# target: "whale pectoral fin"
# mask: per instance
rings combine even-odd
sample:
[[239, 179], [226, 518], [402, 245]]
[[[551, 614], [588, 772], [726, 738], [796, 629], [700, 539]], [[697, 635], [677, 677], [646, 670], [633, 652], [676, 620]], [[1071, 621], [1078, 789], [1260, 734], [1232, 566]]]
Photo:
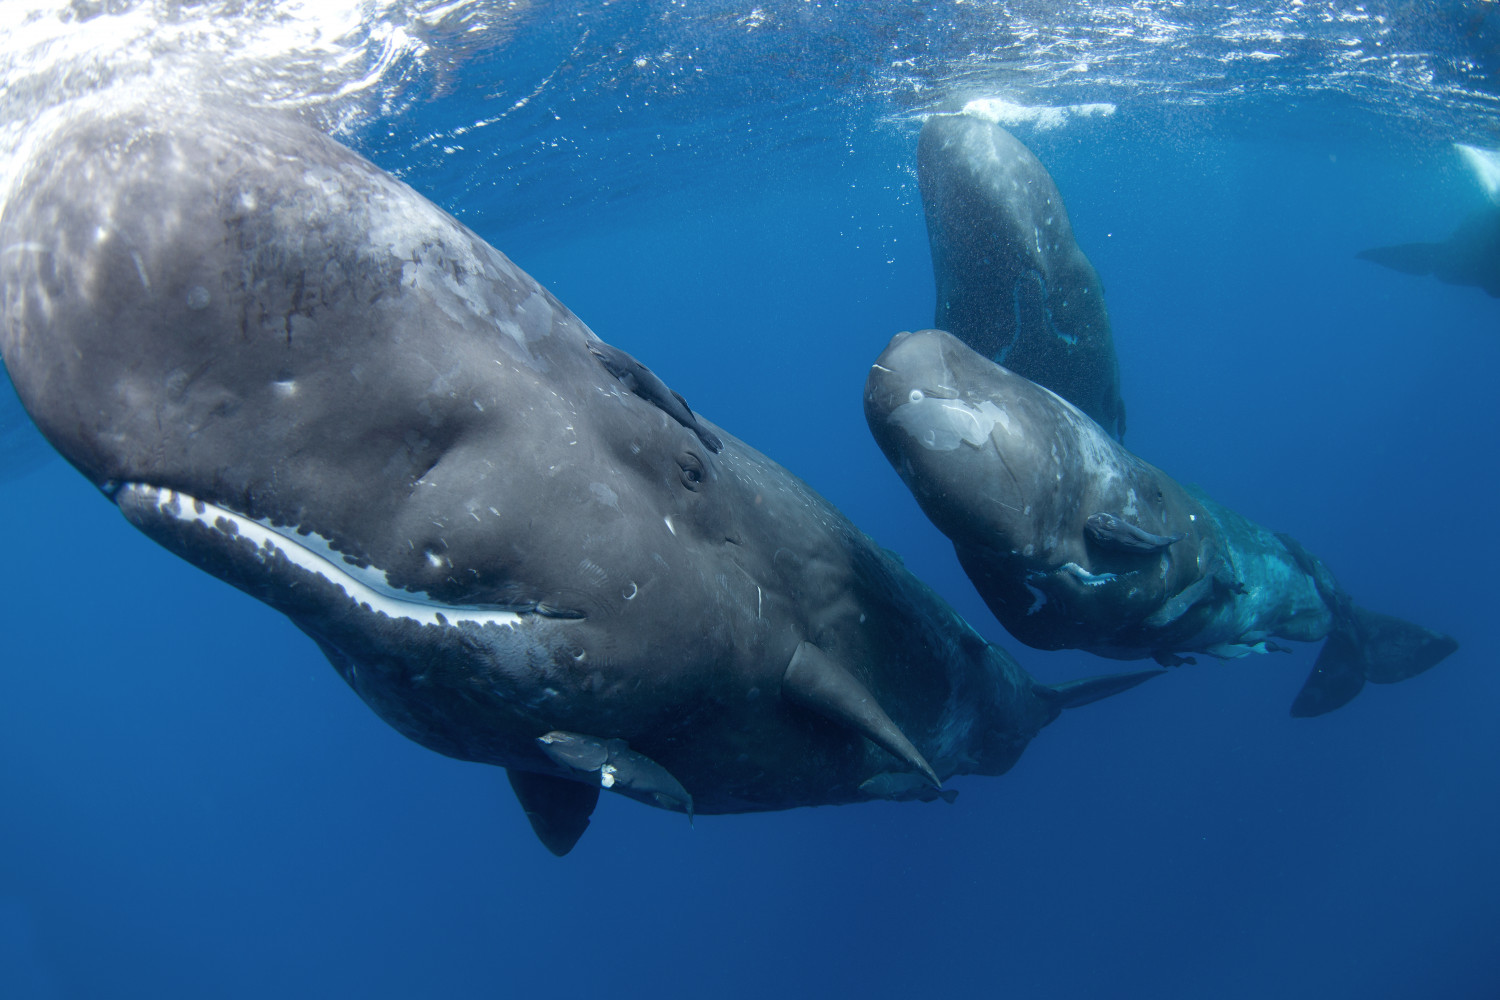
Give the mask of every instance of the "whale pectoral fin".
[[623, 739], [607, 739], [576, 733], [554, 730], [538, 738], [537, 744], [553, 762], [580, 775], [587, 775], [597, 783], [596, 788], [608, 788], [649, 805], [687, 813], [691, 820], [693, 813], [693, 798], [668, 770], [648, 757], [633, 750]]
[[510, 784], [533, 830], [543, 845], [556, 856], [565, 856], [572, 850], [587, 828], [599, 796], [599, 786], [536, 773], [507, 769]]
[[1079, 707], [1122, 692], [1168, 672], [1163, 669], [1149, 669], [1083, 678], [1052, 685], [1038, 685], [1037, 690], [1045, 699], [1061, 709]]
[[1357, 253], [1356, 258], [1368, 260], [1403, 273], [1415, 275], [1428, 275], [1433, 273], [1437, 265], [1437, 258], [1440, 245], [1432, 243], [1411, 243], [1406, 244], [1366, 249]]
[[781, 694], [790, 702], [858, 732], [896, 757], [923, 776], [935, 788], [941, 788], [941, 782], [924, 757], [892, 721], [863, 683], [811, 642], [803, 641], [797, 647], [782, 678]]

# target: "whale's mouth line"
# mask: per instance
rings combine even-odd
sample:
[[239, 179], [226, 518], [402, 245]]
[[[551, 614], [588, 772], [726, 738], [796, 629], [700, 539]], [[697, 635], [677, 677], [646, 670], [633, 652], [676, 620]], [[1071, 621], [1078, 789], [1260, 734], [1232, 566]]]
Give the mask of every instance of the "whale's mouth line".
[[340, 589], [351, 602], [370, 613], [444, 628], [465, 623], [513, 628], [538, 615], [549, 618], [580, 619], [582, 615], [535, 605], [522, 608], [454, 604], [436, 601], [422, 594], [391, 587], [382, 571], [372, 566], [361, 567], [347, 561], [322, 535], [249, 517], [178, 490], [130, 481], [118, 487], [113, 496], [117, 506], [144, 509], [182, 525], [196, 524], [222, 536], [226, 540], [248, 541], [254, 547], [254, 557], [269, 568], [279, 559]]

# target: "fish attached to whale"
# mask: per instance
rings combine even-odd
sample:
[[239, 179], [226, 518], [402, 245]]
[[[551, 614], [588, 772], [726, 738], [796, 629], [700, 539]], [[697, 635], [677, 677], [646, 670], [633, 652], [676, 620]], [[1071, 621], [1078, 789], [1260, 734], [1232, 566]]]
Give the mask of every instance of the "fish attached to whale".
[[1192, 490], [1130, 453], [1075, 405], [977, 353], [945, 331], [897, 334], [870, 370], [865, 389], [865, 416], [880, 446], [932, 522], [953, 542], [962, 566], [995, 615], [1014, 637], [1042, 649], [1079, 648], [1114, 659], [1155, 658], [1166, 666], [1188, 661], [1184, 654], [1201, 653], [1227, 659], [1278, 648], [1274, 640], [1327, 641], [1292, 708], [1293, 716], [1321, 715], [1350, 701], [1367, 681], [1386, 683], [1407, 679], [1433, 666], [1458, 647], [1451, 637], [1354, 605], [1327, 567], [1289, 536], [1274, 533]]
[[505, 256], [401, 182], [299, 120], [282, 114], [163, 101], [77, 110], [39, 139], [0, 216], [1, 349], [23, 403], [47, 439], [139, 529], [172, 552], [285, 614], [315, 642], [354, 691], [396, 730], [443, 755], [503, 766], [542, 843], [561, 855], [582, 835], [602, 788], [689, 815], [943, 795], [939, 784], [953, 774], [1002, 774], [1060, 711], [1129, 688], [1159, 669], [1047, 686], [1033, 679], [797, 477], [710, 422], [633, 356], [606, 343]]
[[919, 136], [917, 166], [936, 283], [935, 327], [950, 332], [979, 353], [1056, 392], [1094, 419], [1117, 439], [1124, 437], [1125, 417], [1118, 366], [1100, 277], [1076, 242], [1061, 194], [1043, 164], [1015, 137], [987, 119], [966, 113], [932, 115]]

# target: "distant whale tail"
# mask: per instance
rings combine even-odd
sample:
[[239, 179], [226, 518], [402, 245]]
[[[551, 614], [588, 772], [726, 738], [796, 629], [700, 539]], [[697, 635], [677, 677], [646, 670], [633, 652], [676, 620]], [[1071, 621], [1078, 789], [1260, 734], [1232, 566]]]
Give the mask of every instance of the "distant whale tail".
[[1433, 243], [1410, 243], [1385, 247], [1372, 248], [1360, 251], [1355, 255], [1360, 259], [1368, 260], [1403, 273], [1422, 276], [1433, 274], [1438, 266], [1438, 253], [1441, 245]]
[[1344, 705], [1358, 694], [1366, 682], [1393, 683], [1415, 676], [1435, 665], [1457, 649], [1458, 643], [1453, 638], [1392, 616], [1370, 611], [1346, 602], [1336, 613], [1337, 619], [1304, 685], [1291, 707], [1290, 714], [1295, 717], [1311, 717], [1327, 713]]

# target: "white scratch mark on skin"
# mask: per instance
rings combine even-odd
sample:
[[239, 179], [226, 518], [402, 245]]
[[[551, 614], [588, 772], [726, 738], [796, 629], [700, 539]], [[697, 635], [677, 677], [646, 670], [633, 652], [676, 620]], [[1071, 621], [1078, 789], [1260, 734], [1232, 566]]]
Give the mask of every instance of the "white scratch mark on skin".
[[663, 520], [670, 533], [675, 537], [676, 535], [675, 527], [672, 522], [670, 516], [664, 516]]

